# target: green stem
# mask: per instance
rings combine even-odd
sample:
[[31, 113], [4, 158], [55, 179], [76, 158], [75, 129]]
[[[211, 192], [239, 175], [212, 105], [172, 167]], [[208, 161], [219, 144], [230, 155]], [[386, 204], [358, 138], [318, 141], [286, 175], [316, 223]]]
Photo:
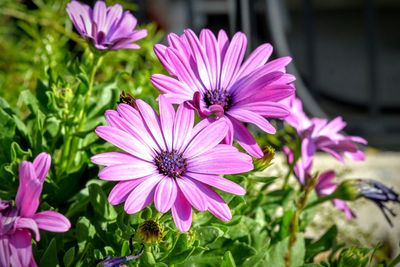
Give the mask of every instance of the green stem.
[[330, 194], [332, 195], [328, 195], [326, 196], [320, 197], [316, 200], [309, 204], [303, 209], [306, 210], [315, 206], [324, 202], [329, 201], [333, 199], [335, 199], [335, 198], [334, 194]]
[[289, 168], [288, 172], [284, 178], [284, 180], [282, 188], [283, 189], [285, 190], [288, 189], [289, 184], [288, 183], [290, 177], [293, 172], [295, 164], [296, 164], [296, 161], [292, 162], [289, 166]]
[[314, 189], [317, 181], [318, 175], [315, 175], [315, 176], [308, 180], [305, 186], [304, 187], [304, 193], [299, 200], [296, 206], [296, 210], [291, 221], [290, 226], [290, 234], [288, 246], [288, 251], [285, 257], [285, 266], [290, 267], [291, 265], [292, 250], [295, 243], [297, 239], [297, 235], [299, 223], [300, 216], [303, 211], [305, 208], [311, 193]]
[[[90, 102], [90, 101], [93, 91], [95, 77], [98, 70], [101, 65], [103, 59], [103, 55], [93, 54], [93, 62], [92, 67], [89, 78], [88, 90], [87, 90], [84, 102], [84, 104], [78, 116], [79, 122], [78, 126], [75, 132], [79, 133], [80, 132], [82, 131], [85, 125], [87, 117], [86, 116]], [[68, 154], [68, 158], [66, 159], [68, 162], [67, 166], [72, 166], [74, 160], [78, 149], [79, 143], [79, 137], [76, 137], [72, 136], [72, 142], [71, 147]]]

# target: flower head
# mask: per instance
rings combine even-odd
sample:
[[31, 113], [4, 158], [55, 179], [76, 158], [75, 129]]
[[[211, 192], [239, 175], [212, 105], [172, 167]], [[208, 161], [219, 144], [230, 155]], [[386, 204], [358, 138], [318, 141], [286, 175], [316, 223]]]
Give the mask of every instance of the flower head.
[[105, 115], [109, 126], [100, 126], [96, 128], [96, 133], [102, 138], [123, 150], [125, 152], [109, 152], [92, 156], [92, 162], [106, 166], [98, 175], [102, 180], [120, 181], [113, 189], [109, 196], [110, 203], [115, 205], [125, 202], [124, 208], [127, 213], [132, 214], [141, 210], [153, 202], [158, 212], [165, 213], [171, 210], [174, 221], [178, 229], [184, 233], [190, 228], [192, 220], [192, 206], [199, 211], [209, 211], [221, 220], [226, 221], [231, 219], [231, 213], [226, 203], [211, 187], [214, 187], [233, 194], [241, 195], [245, 194], [245, 190], [240, 186], [218, 175], [249, 172], [253, 167], [251, 158], [230, 145], [219, 144], [228, 131], [226, 121], [222, 119], [215, 122], [204, 120], [194, 127], [194, 111], [185, 104], [181, 104], [176, 111], [164, 96], [160, 96], [159, 100], [160, 116], [146, 103], [140, 100], [134, 101], [138, 109], [123, 103], [118, 105], [117, 111], [108, 110]]
[[355, 160], [364, 160], [365, 157], [363, 152], [358, 148], [356, 144], [367, 144], [366, 140], [357, 136], [347, 136], [339, 132], [347, 125], [340, 116], [330, 121], [320, 118], [314, 118], [310, 119], [303, 111], [301, 100], [297, 98], [292, 98], [290, 102], [291, 110], [291, 115], [284, 119], [286, 122], [295, 128], [302, 141], [302, 153], [301, 158], [305, 165], [309, 165], [312, 160], [314, 155], [317, 150], [321, 150], [331, 155], [341, 161], [345, 160], [343, 156], [347, 156]]
[[173, 77], [160, 74], [153, 75], [151, 79], [154, 86], [159, 90], [171, 101], [178, 104], [188, 100], [202, 117], [210, 117], [225, 118], [230, 128], [225, 142], [229, 144], [235, 138], [240, 145], [251, 155], [261, 159], [263, 155], [262, 151], [249, 131], [244, 125], [244, 122], [254, 124], [265, 132], [273, 134], [276, 130], [265, 118], [273, 118], [282, 119], [289, 115], [288, 107], [278, 101], [293, 95], [295, 89], [292, 83], [295, 77], [286, 73], [285, 67], [292, 59], [288, 57], [279, 58], [267, 63], [272, 53], [272, 46], [264, 43], [251, 53], [247, 60], [243, 62], [247, 43], [246, 36], [240, 32], [236, 33], [230, 42], [225, 32], [221, 30], [216, 38], [211, 31], [206, 29], [201, 31], [199, 39], [192, 30], [185, 30], [182, 36], [178, 36], [172, 33], [168, 35], [169, 46], [155, 45], [155, 52], [162, 64]]
[[55, 232], [64, 232], [68, 231], [71, 225], [68, 219], [60, 213], [53, 211], [47, 211], [37, 212], [39, 202], [44, 180], [49, 170], [51, 162], [50, 156], [46, 153], [42, 153], [37, 156], [33, 162], [24, 161], [20, 164], [19, 171], [19, 186], [16, 198], [16, 207], [13, 207], [11, 201], [6, 201], [0, 200], [0, 266], [37, 266], [32, 254], [31, 241], [33, 233], [35, 235], [36, 241], [40, 240], [39, 229]]
[[362, 197], [367, 199], [375, 203], [381, 210], [389, 224], [393, 226], [390, 216], [396, 216], [396, 214], [388, 207], [384, 204], [389, 202], [400, 203], [400, 197], [398, 193], [393, 189], [388, 187], [382, 183], [378, 181], [374, 180], [362, 179], [354, 179], [350, 180], [347, 180], [341, 183], [336, 190], [335, 195], [344, 199], [353, 200]]
[[[335, 171], [330, 170], [324, 172], [317, 177], [317, 182], [315, 186], [315, 190], [318, 196], [321, 197], [332, 195], [336, 190], [338, 185], [332, 181], [336, 175]], [[296, 163], [294, 167], [294, 173], [300, 184], [304, 185], [308, 179], [311, 179], [312, 163], [305, 164], [300, 158]], [[355, 217], [354, 213], [352, 211], [346, 203], [346, 202], [338, 198], [336, 198], [331, 201], [334, 206], [344, 213], [347, 219], [351, 219]], [[287, 147], [284, 147], [283, 152], [286, 154], [289, 165], [294, 162], [294, 152]]]
[[161, 241], [163, 236], [163, 226], [157, 222], [153, 220], [147, 220], [145, 221], [139, 225], [139, 228], [137, 232], [137, 237], [142, 243], [147, 244], [152, 244], [157, 243]]
[[77, 1], [73, 0], [67, 5], [67, 11], [76, 29], [82, 37], [92, 42], [95, 48], [102, 50], [136, 49], [141, 47], [135, 43], [132, 43], [147, 36], [147, 32], [145, 29], [141, 30], [134, 30], [137, 24], [136, 18], [128, 11], [124, 12], [122, 6], [118, 4], [108, 7], [105, 5], [104, 1], [97, 1], [93, 9], [87, 5], [81, 3]]

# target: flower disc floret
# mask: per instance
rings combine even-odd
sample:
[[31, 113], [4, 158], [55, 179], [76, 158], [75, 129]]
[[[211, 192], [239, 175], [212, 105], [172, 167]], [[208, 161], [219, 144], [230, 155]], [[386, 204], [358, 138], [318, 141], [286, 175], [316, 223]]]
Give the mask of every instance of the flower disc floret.
[[226, 111], [229, 109], [232, 103], [232, 98], [228, 92], [224, 90], [207, 90], [204, 95], [204, 102], [206, 103], [207, 107], [209, 107], [213, 105], [219, 105]]
[[183, 157], [182, 153], [178, 153], [177, 150], [174, 150], [170, 152], [168, 151], [163, 151], [155, 157], [154, 161], [160, 173], [172, 178], [176, 178], [180, 177], [186, 172], [187, 164], [187, 160]]

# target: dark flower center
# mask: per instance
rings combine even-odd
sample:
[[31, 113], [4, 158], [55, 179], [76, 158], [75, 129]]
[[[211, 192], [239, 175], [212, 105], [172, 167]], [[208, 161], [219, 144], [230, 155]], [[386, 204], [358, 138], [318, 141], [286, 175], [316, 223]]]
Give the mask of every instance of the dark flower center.
[[156, 243], [160, 241], [161, 241], [163, 234], [163, 229], [161, 225], [160, 225], [155, 221], [151, 220], [147, 220], [140, 225], [138, 231], [138, 235], [139, 239], [145, 243]]
[[158, 169], [160, 174], [163, 174], [172, 178], [174, 178], [181, 177], [186, 171], [187, 163], [187, 159], [183, 158], [182, 153], [179, 153], [175, 150], [170, 151], [163, 151], [156, 156], [154, 160], [155, 163]]
[[218, 90], [209, 90], [205, 93], [204, 98], [205, 103], [208, 107], [212, 105], [218, 105], [223, 106], [224, 110], [228, 110], [230, 107], [232, 103], [232, 98], [229, 93], [224, 90], [220, 90], [216, 89]]

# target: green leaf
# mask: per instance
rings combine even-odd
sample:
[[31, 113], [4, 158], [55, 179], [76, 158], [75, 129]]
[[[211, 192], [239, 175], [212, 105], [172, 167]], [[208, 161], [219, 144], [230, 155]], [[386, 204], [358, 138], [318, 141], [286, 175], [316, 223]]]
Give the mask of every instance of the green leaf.
[[321, 252], [326, 251], [334, 247], [336, 243], [336, 237], [338, 232], [337, 229], [336, 225], [333, 225], [316, 241], [312, 243], [307, 246], [306, 257], [307, 261], [311, 261], [314, 256]]
[[20, 97], [21, 101], [29, 107], [30, 111], [36, 115], [40, 112], [41, 112], [40, 110], [39, 103], [36, 97], [28, 90], [25, 90], [20, 93]]
[[252, 247], [246, 243], [245, 243], [237, 240], [232, 243], [231, 244], [228, 249], [230, 250], [235, 260], [235, 263], [241, 266], [246, 259], [258, 253], [257, 252], [253, 247]]
[[57, 255], [56, 240], [57, 239], [53, 238], [50, 243], [46, 250], [41, 258], [40, 265], [40, 266], [47, 267], [52, 267], [59, 266]]
[[0, 139], [5, 138], [10, 138], [14, 137], [15, 133], [16, 124], [15, 123], [11, 116], [1, 108], [0, 109]]
[[63, 258], [63, 262], [65, 266], [66, 267], [72, 266], [74, 260], [75, 254], [75, 247], [71, 247], [65, 254]]
[[231, 252], [230, 251], [226, 251], [224, 255], [222, 263], [221, 262], [221, 267], [236, 267], [235, 261], [233, 257]]
[[88, 244], [89, 240], [93, 240], [94, 236], [95, 236], [96, 232], [95, 228], [86, 217], [80, 217], [76, 225], [76, 238], [78, 243], [79, 249], [78, 249], [80, 254], [81, 253], [85, 250], [85, 248]]
[[97, 184], [93, 183], [88, 186], [89, 191], [90, 201], [95, 211], [101, 216], [108, 220], [113, 220], [117, 218], [117, 214], [113, 206], [108, 203], [107, 197], [100, 186]]
[[29, 157], [33, 156], [32, 155], [31, 151], [29, 149], [26, 151], [25, 151], [20, 147], [18, 143], [14, 142], [12, 142], [11, 147], [11, 161], [16, 162], [14, 161], [19, 161], [24, 158]]
[[204, 226], [198, 229], [197, 230], [197, 235], [202, 244], [203, 245], [208, 245], [216, 241], [216, 240], [224, 235], [224, 232], [218, 228], [214, 226]]
[[[285, 258], [288, 253], [288, 247], [289, 237], [277, 243], [270, 247], [268, 251], [267, 260], [267, 266], [282, 267], [286, 266], [285, 262]], [[290, 264], [291, 267], [296, 267], [300, 266], [304, 264], [305, 248], [304, 236], [298, 232], [296, 241], [292, 248]]]

